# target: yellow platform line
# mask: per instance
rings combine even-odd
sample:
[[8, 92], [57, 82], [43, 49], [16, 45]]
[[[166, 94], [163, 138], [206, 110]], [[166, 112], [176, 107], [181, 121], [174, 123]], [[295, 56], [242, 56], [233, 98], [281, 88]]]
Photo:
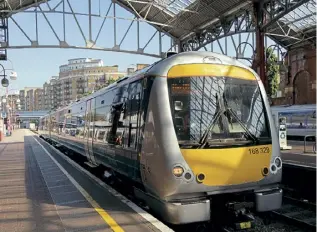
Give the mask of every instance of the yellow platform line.
[[87, 191], [83, 189], [80, 185], [56, 160], [38, 140], [33, 137], [33, 138], [41, 147], [45, 152], [60, 169], [74, 185], [81, 193], [92, 206], [95, 210], [110, 227], [114, 232], [124, 232], [124, 231], [110, 215], [89, 195]]

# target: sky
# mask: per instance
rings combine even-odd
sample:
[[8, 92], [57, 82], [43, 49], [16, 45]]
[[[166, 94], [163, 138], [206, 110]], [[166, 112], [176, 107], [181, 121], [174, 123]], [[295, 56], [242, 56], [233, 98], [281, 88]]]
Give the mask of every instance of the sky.
[[[9, 44], [15, 49], [8, 49], [7, 54], [9, 61], [0, 62], [8, 69], [13, 69], [17, 72], [18, 78], [14, 81], [10, 81], [9, 90], [17, 89], [21, 89], [25, 87], [42, 87], [45, 81], [49, 80], [50, 76], [57, 76], [59, 71], [59, 66], [67, 63], [68, 59], [81, 58], [91, 58], [102, 59], [105, 65], [119, 65], [119, 70], [124, 71], [133, 64], [140, 63], [146, 63], [151, 64], [159, 59], [148, 56], [131, 54], [120, 52], [100, 51], [84, 49], [38, 48], [25, 48], [30, 46], [30, 41], [36, 41], [35, 18], [34, 8], [27, 11], [18, 13], [13, 16], [14, 19], [28, 36], [25, 36], [12, 20], [9, 20]], [[63, 15], [58, 13], [46, 13], [46, 17], [50, 22], [50, 26], [43, 15], [40, 12], [37, 19], [38, 23], [38, 41], [40, 45], [59, 45], [58, 38], [64, 41], [63, 24]], [[141, 49], [146, 45], [144, 52], [154, 54], [159, 54], [159, 39], [158, 32], [148, 44], [146, 43], [156, 31], [153, 27], [145, 23], [140, 23], [140, 34], [139, 41]], [[72, 14], [65, 15], [66, 42], [71, 46], [84, 47], [85, 41]], [[112, 18], [108, 18], [100, 32], [96, 45], [105, 48], [111, 48], [115, 45], [114, 40], [114, 23]], [[137, 23], [134, 21], [129, 32], [121, 44], [120, 49], [137, 51]], [[105, 16], [110, 5], [111, 1], [92, 0], [92, 13]], [[116, 19], [117, 45], [119, 44], [132, 20], [124, 20]], [[88, 13], [88, 0], [69, 0], [73, 11], [79, 13]], [[92, 40], [96, 38], [103, 21], [103, 17], [92, 17]], [[77, 19], [86, 38], [89, 38], [88, 16], [78, 16]], [[116, 5], [116, 17], [124, 19], [134, 19], [133, 15], [122, 8]], [[235, 49], [231, 38], [227, 38], [227, 43], [228, 55], [235, 56]], [[167, 51], [170, 47], [171, 41], [166, 35], [162, 39], [162, 52]], [[252, 35], [247, 39], [247, 34], [241, 34], [242, 41], [247, 41], [252, 44]], [[220, 47], [216, 41], [213, 45], [213, 51], [221, 53]], [[252, 55], [252, 49], [248, 44], [245, 51], [246, 56]], [[55, 7], [60, 1], [54, 0], [49, 1], [51, 8]], [[114, 16], [113, 7], [111, 7], [108, 16]], [[235, 35], [233, 39], [237, 45], [239, 35]], [[50, 9], [44, 4], [41, 5], [42, 10]], [[71, 12], [70, 7], [66, 5], [66, 12]], [[225, 42], [223, 38], [220, 43], [224, 48]], [[62, 4], [55, 11], [61, 11]], [[51, 30], [51, 26], [55, 29], [56, 35]], [[211, 44], [206, 47], [210, 50]]]

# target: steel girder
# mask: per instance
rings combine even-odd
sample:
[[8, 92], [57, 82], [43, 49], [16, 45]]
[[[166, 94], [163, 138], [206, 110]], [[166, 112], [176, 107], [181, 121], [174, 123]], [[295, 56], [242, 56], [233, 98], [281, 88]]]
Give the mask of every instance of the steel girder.
[[305, 3], [306, 3], [310, 0], [271, 0], [267, 1], [261, 2], [262, 6], [262, 14], [263, 20], [259, 22], [261, 29], [263, 30], [271, 26], [272, 25], [284, 16], [299, 7]]
[[[185, 39], [180, 41], [181, 47], [181, 51], [198, 50], [210, 43], [227, 36], [240, 33], [251, 32], [255, 32], [256, 23], [254, 10], [249, 9], [237, 12], [224, 18], [216, 19], [212, 25], [198, 33]], [[258, 25], [264, 32], [277, 22], [281, 18], [303, 4], [307, 3], [310, 0], [271, 0], [267, 1], [259, 1], [258, 4], [260, 4], [260, 15]]]
[[[73, 48], [81, 48], [123, 52], [135, 54], [140, 54], [158, 57], [163, 57], [162, 45], [161, 41], [164, 35], [164, 31], [157, 30], [151, 39], [143, 46], [140, 45], [139, 38], [141, 33], [139, 31], [139, 23], [145, 21], [137, 17], [129, 19], [131, 23], [125, 33], [121, 41], [117, 43], [116, 19], [123, 19], [115, 15], [115, 6], [119, 4], [115, 1], [112, 2], [112, 9], [107, 9], [113, 12], [114, 16], [104, 15], [95, 15], [91, 13], [83, 14], [72, 11], [66, 12], [58, 7], [66, 4], [71, 5], [68, 0], [57, 0], [57, 4], [50, 6], [47, 0], [43, 1], [37, 0], [34, 11], [23, 11], [26, 13], [35, 15], [36, 33], [36, 37], [38, 37], [37, 25], [38, 15], [42, 15], [60, 44], [54, 45], [49, 44], [45, 45], [41, 45], [37, 38], [33, 39], [23, 29], [13, 18], [13, 14], [20, 12], [25, 8], [17, 9], [8, 9], [0, 13], [9, 15], [12, 21], [30, 42], [30, 44], [22, 46], [11, 46], [8, 40], [8, 22], [3, 21], [0, 27], [1, 41], [1, 51], [5, 51], [5, 48], [46, 47]], [[251, 5], [247, 5], [240, 10], [227, 16], [218, 18], [209, 23], [209, 26], [184, 39], [173, 38], [174, 43], [171, 44], [170, 50], [179, 47], [179, 51], [198, 50], [211, 43], [224, 37], [240, 33], [249, 32], [254, 32], [256, 23], [254, 18], [254, 11]], [[310, 0], [268, 0], [262, 1], [258, 0], [258, 4], [261, 5], [259, 26], [264, 30], [268, 29], [277, 22], [282, 17], [301, 5]], [[109, 47], [95, 45], [98, 38], [94, 39], [92, 37], [91, 22], [89, 25], [89, 32], [85, 36], [77, 20], [77, 16], [86, 16], [91, 21], [91, 17], [101, 16], [105, 19], [109, 18], [113, 21], [114, 33], [114, 45]], [[56, 34], [56, 30], [49, 20], [45, 15], [52, 14], [72, 15], [76, 21], [78, 27], [85, 42], [84, 46], [73, 46], [65, 40], [65, 28], [63, 38]], [[122, 42], [126, 40], [126, 36], [134, 22], [137, 24], [137, 38], [138, 44], [136, 49], [121, 49]], [[159, 50], [156, 54], [143, 52], [154, 36], [158, 36], [159, 40], [158, 44]], [[46, 10], [42, 9], [40, 5], [41, 1], [48, 6]], [[92, 7], [90, 1], [88, 0], [90, 8]], [[142, 11], [147, 11], [145, 7]]]
[[[7, 35], [13, 28], [18, 31], [25, 42], [16, 41], [14, 46], [13, 36], [3, 38], [0, 49], [10, 49], [33, 48], [63, 48], [84, 49], [119, 52], [142, 55], [160, 58], [165, 56], [165, 51], [172, 51], [176, 49], [172, 39], [163, 32], [153, 28], [149, 28], [145, 31], [144, 27], [149, 27], [144, 20], [132, 15], [127, 15], [125, 10], [114, 1], [105, 2], [101, 5], [92, 4], [93, 0], [81, 0], [81, 4], [85, 4], [87, 9], [81, 11], [77, 5], [77, 0], [51, 0], [49, 1], [40, 1], [35, 5], [28, 9], [22, 9], [12, 10], [8, 9], [4, 10], [0, 13], [6, 13], [10, 17], [2, 19], [6, 22], [5, 31]], [[34, 25], [32, 29], [27, 28], [22, 17], [27, 17], [29, 24]], [[71, 23], [72, 28], [78, 32], [77, 39], [69, 29]], [[48, 32], [46, 36], [42, 36], [44, 30]], [[53, 20], [55, 15], [60, 20]], [[8, 21], [10, 26], [8, 31]]]
[[219, 19], [210, 27], [204, 30], [200, 33], [196, 33], [196, 34], [188, 38], [184, 41], [181, 41], [181, 50], [183, 51], [198, 50], [202, 48], [208, 44], [225, 37], [236, 34], [240, 33], [251, 32], [255, 32], [255, 27], [253, 21], [253, 12], [249, 10], [244, 10], [239, 12], [234, 15], [231, 15], [225, 18]]

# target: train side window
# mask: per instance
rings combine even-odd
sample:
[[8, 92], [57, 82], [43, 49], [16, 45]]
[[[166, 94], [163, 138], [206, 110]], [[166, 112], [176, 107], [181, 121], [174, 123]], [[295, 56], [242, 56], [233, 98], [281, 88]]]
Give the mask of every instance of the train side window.
[[98, 135], [97, 133], [97, 140], [102, 141], [104, 141], [105, 135], [106, 133], [112, 125], [112, 121], [111, 121], [109, 116], [111, 107], [106, 105], [98, 108], [95, 111], [95, 128], [98, 129], [99, 133]]
[[87, 106], [85, 113], [84, 112], [85, 117], [84, 118], [85, 124], [84, 131], [85, 129], [84, 138], [88, 138], [89, 140], [94, 138], [94, 135], [92, 131], [90, 134], [91, 129], [93, 132], [93, 127], [95, 118], [95, 113], [96, 103], [95, 105], [96, 98], [92, 98], [86, 102], [86, 108]]
[[117, 144], [117, 143], [121, 144], [118, 141], [117, 131], [119, 127], [122, 127], [122, 122], [120, 121], [120, 117], [122, 110], [122, 108], [123, 104], [115, 104], [117, 105], [112, 105], [111, 110], [111, 114], [110, 118], [111, 118], [112, 125], [108, 138], [108, 143], [113, 144]]
[[71, 122], [72, 126], [74, 129], [73, 136], [80, 138], [83, 138], [84, 136], [84, 130], [85, 122], [84, 117], [86, 108], [85, 103], [81, 103], [73, 106], [71, 110], [72, 114]]
[[126, 110], [126, 102], [128, 85], [124, 85], [113, 91], [116, 93], [114, 98], [113, 99], [113, 103], [110, 110], [110, 114], [108, 115], [109, 121], [112, 125], [107, 135], [107, 139], [108, 143], [123, 146], [124, 144], [125, 128], [124, 121]]
[[305, 128], [307, 124], [306, 117], [307, 119], [307, 113], [305, 112], [294, 112], [293, 114], [292, 112], [291, 123], [291, 128]]
[[310, 111], [312, 112], [308, 112], [307, 117], [307, 128], [314, 129], [316, 128], [316, 111]]
[[130, 84], [129, 89], [129, 94], [127, 106], [127, 118], [129, 118], [129, 122], [127, 145], [128, 147], [136, 149], [137, 144], [140, 130], [139, 131], [140, 125], [140, 111], [142, 92], [143, 88], [142, 84], [142, 80], [140, 80]]

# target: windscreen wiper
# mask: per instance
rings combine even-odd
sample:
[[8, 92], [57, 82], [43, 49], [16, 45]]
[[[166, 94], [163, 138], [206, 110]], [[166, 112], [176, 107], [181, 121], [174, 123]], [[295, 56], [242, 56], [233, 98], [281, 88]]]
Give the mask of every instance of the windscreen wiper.
[[205, 146], [207, 139], [211, 129], [212, 129], [214, 125], [217, 121], [219, 118], [225, 111], [221, 106], [218, 98], [218, 94], [216, 94], [216, 111], [214, 116], [210, 123], [208, 124], [207, 128], [200, 139], [199, 138], [199, 142], [200, 146], [197, 148], [201, 148]]
[[240, 125], [245, 131], [250, 138], [255, 142], [258, 143], [259, 141], [259, 139], [249, 131], [249, 130], [245, 125], [239, 118], [231, 108], [227, 108], [227, 109], [233, 117], [233, 118], [237, 120], [237, 121]]
[[204, 146], [206, 142], [210, 131], [219, 118], [222, 113], [223, 115], [224, 110], [219, 110], [214, 116], [211, 122], [208, 126], [203, 135], [200, 139], [199, 142], [200, 146], [198, 147], [200, 148]]
[[[228, 106], [228, 102], [224, 93], [223, 92], [223, 97], [224, 105], [226, 109], [226, 111], [230, 113], [231, 115], [231, 117], [235, 118], [240, 125], [245, 131], [250, 138], [256, 143], [260, 142], [259, 141], [257, 137], [251, 133], [247, 127], [245, 125], [240, 119], [234, 111]], [[227, 118], [229, 116], [228, 114]]]

